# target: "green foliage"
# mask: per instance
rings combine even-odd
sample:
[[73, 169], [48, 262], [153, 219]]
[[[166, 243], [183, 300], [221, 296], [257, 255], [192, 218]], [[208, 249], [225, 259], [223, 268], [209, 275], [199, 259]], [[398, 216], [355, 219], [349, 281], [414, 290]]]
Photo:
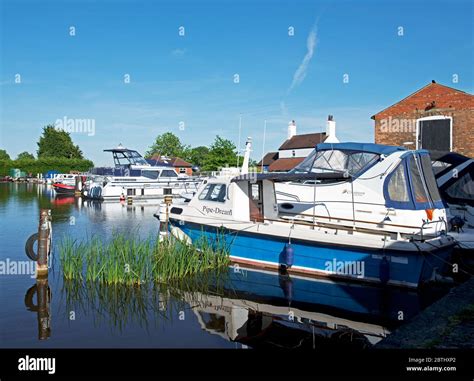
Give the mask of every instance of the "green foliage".
[[38, 142], [38, 148], [37, 152], [38, 158], [55, 157], [53, 158], [83, 159], [83, 155], [78, 146], [73, 143], [69, 133], [63, 130], [57, 129], [52, 125], [48, 125], [43, 128], [43, 133]]
[[181, 143], [180, 138], [170, 132], [167, 132], [161, 135], [158, 135], [154, 143], [146, 153], [145, 157], [149, 158], [156, 154], [173, 157], [183, 157], [189, 148]]
[[205, 159], [209, 153], [209, 148], [205, 146], [199, 146], [197, 147], [191, 148], [187, 151], [185, 156], [184, 159], [189, 162], [199, 167], [200, 169], [203, 165]]
[[30, 173], [34, 175], [41, 173], [43, 174], [50, 170], [56, 170], [62, 173], [68, 173], [71, 171], [78, 171], [83, 172], [88, 170], [94, 166], [93, 162], [89, 160], [77, 159], [70, 159], [60, 158], [47, 157], [34, 160], [31, 159], [9, 160], [0, 160], [0, 176], [7, 176], [9, 173], [9, 169], [14, 168], [18, 168], [24, 171], [28, 174]]
[[204, 159], [203, 163], [202, 170], [209, 171], [217, 170], [223, 167], [230, 166], [235, 166], [237, 162], [236, 148], [234, 144], [229, 140], [216, 136], [214, 143], [210, 147], [209, 153]]
[[150, 281], [164, 283], [220, 269], [227, 269], [229, 262], [229, 251], [223, 234], [218, 235], [216, 241], [211, 243], [204, 237], [193, 246], [171, 238], [167, 238], [162, 241], [150, 237], [144, 240], [137, 238], [136, 233], [129, 234], [114, 232], [112, 239], [104, 243], [100, 237], [94, 236], [88, 241], [77, 241], [65, 236], [59, 246], [59, 256], [64, 278], [68, 280], [82, 280], [107, 284], [139, 285]]
[[6, 150], [2, 150], [4, 149], [0, 150], [0, 160], [10, 160], [10, 157]]
[[35, 160], [35, 159], [34, 155], [26, 151], [19, 153], [16, 160]]

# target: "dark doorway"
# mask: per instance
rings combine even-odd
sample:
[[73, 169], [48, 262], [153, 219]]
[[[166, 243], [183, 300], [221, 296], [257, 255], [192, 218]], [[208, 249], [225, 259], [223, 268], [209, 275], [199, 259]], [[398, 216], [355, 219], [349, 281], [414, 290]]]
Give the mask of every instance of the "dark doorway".
[[447, 119], [419, 120], [418, 139], [418, 149], [425, 149], [435, 151], [451, 151], [451, 119], [445, 118]]
[[263, 189], [262, 182], [260, 181], [256, 183], [249, 182], [249, 192], [250, 220], [258, 222], [264, 222], [263, 205]]

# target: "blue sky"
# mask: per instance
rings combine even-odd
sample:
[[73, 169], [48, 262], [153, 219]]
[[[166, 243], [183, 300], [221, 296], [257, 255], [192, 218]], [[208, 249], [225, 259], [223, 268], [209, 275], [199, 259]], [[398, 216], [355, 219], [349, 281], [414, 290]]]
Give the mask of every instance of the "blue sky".
[[[335, 115], [338, 138], [347, 141], [373, 141], [373, 122], [369, 117], [433, 80], [472, 93], [474, 89], [473, 8], [472, 1], [274, 1], [66, 1], [40, 2], [1, 0], [1, 84], [0, 147], [14, 157], [21, 151], [36, 152], [36, 144], [43, 126], [64, 118], [94, 119], [95, 135], [75, 131], [71, 136], [87, 157], [102, 165], [109, 163], [109, 156], [101, 151], [121, 143], [144, 153], [158, 134], [170, 131], [178, 135], [184, 143], [194, 146], [211, 144], [216, 134], [238, 142], [239, 115], [242, 115], [242, 146], [246, 136], [252, 136], [254, 143], [253, 158], [259, 159], [262, 153], [264, 120], [268, 120], [264, 151], [275, 150], [285, 140], [288, 121], [295, 118], [299, 133], [324, 131], [327, 114]], [[15, 83], [15, 74], [21, 74], [21, 83]], [[349, 83], [343, 83], [343, 74], [349, 74]], [[294, 36], [289, 36], [288, 27], [294, 27]], [[239, 74], [240, 83], [234, 83], [234, 74]], [[75, 36], [70, 36], [70, 26], [75, 27]], [[123, 82], [126, 74], [130, 74], [130, 83]], [[458, 74], [459, 82], [453, 83], [453, 74]], [[178, 35], [183, 25], [185, 36]], [[403, 36], [399, 36], [399, 27], [403, 27]]]

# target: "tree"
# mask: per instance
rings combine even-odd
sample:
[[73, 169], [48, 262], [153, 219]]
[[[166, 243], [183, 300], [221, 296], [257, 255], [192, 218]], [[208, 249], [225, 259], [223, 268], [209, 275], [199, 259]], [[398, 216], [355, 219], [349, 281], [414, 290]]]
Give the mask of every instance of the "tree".
[[23, 159], [30, 160], [35, 160], [35, 159], [34, 155], [26, 151], [19, 153], [16, 160], [25, 160]]
[[202, 170], [210, 171], [217, 170], [224, 167], [229, 166], [235, 166], [237, 162], [236, 147], [231, 141], [220, 137], [221, 136], [216, 136], [214, 141], [210, 148], [209, 153], [204, 159], [203, 163]]
[[38, 142], [38, 148], [37, 152], [38, 158], [51, 157], [73, 159], [83, 159], [82, 151], [80, 150], [78, 146], [73, 143], [69, 133], [63, 130], [57, 129], [52, 125], [48, 125], [43, 128], [43, 133]]
[[185, 156], [183, 158], [187, 161], [199, 167], [200, 168], [202, 167], [206, 158], [209, 154], [209, 148], [205, 146], [199, 146], [197, 147], [191, 148], [187, 151]]
[[9, 155], [6, 150], [1, 149], [0, 152], [0, 160], [11, 160], [10, 156]]
[[172, 157], [180, 157], [184, 156], [189, 147], [182, 144], [177, 136], [170, 132], [167, 132], [161, 135], [158, 135], [154, 143], [146, 153], [144, 156], [148, 158], [156, 154]]

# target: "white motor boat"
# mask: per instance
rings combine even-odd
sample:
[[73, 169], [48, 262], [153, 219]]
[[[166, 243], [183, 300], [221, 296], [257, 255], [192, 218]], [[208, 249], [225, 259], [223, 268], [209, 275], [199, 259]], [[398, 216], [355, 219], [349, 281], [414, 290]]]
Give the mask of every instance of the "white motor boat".
[[164, 165], [152, 165], [148, 162], [136, 151], [120, 146], [116, 148], [103, 150], [106, 152], [111, 152], [113, 156], [115, 167], [111, 168], [96, 168], [92, 169], [86, 182], [83, 188], [83, 196], [92, 199], [107, 200], [131, 198], [136, 199], [150, 199], [161, 198], [167, 195], [175, 197], [179, 197], [183, 194], [192, 194], [197, 191], [202, 179], [185, 175], [178, 175], [175, 171], [173, 167]]
[[[217, 245], [225, 244], [229, 249], [231, 261], [258, 268], [283, 269], [291, 273], [334, 277], [360, 281], [411, 287], [417, 287], [442, 273], [456, 243], [447, 233], [446, 211], [440, 197], [427, 151], [407, 151], [401, 148], [359, 143], [321, 144], [293, 173], [243, 174], [234, 178], [223, 176], [206, 179], [189, 203], [173, 205], [165, 213], [161, 207], [160, 222], [167, 222], [172, 235], [183, 241], [198, 245], [203, 239]], [[287, 200], [278, 200], [286, 194]]]

